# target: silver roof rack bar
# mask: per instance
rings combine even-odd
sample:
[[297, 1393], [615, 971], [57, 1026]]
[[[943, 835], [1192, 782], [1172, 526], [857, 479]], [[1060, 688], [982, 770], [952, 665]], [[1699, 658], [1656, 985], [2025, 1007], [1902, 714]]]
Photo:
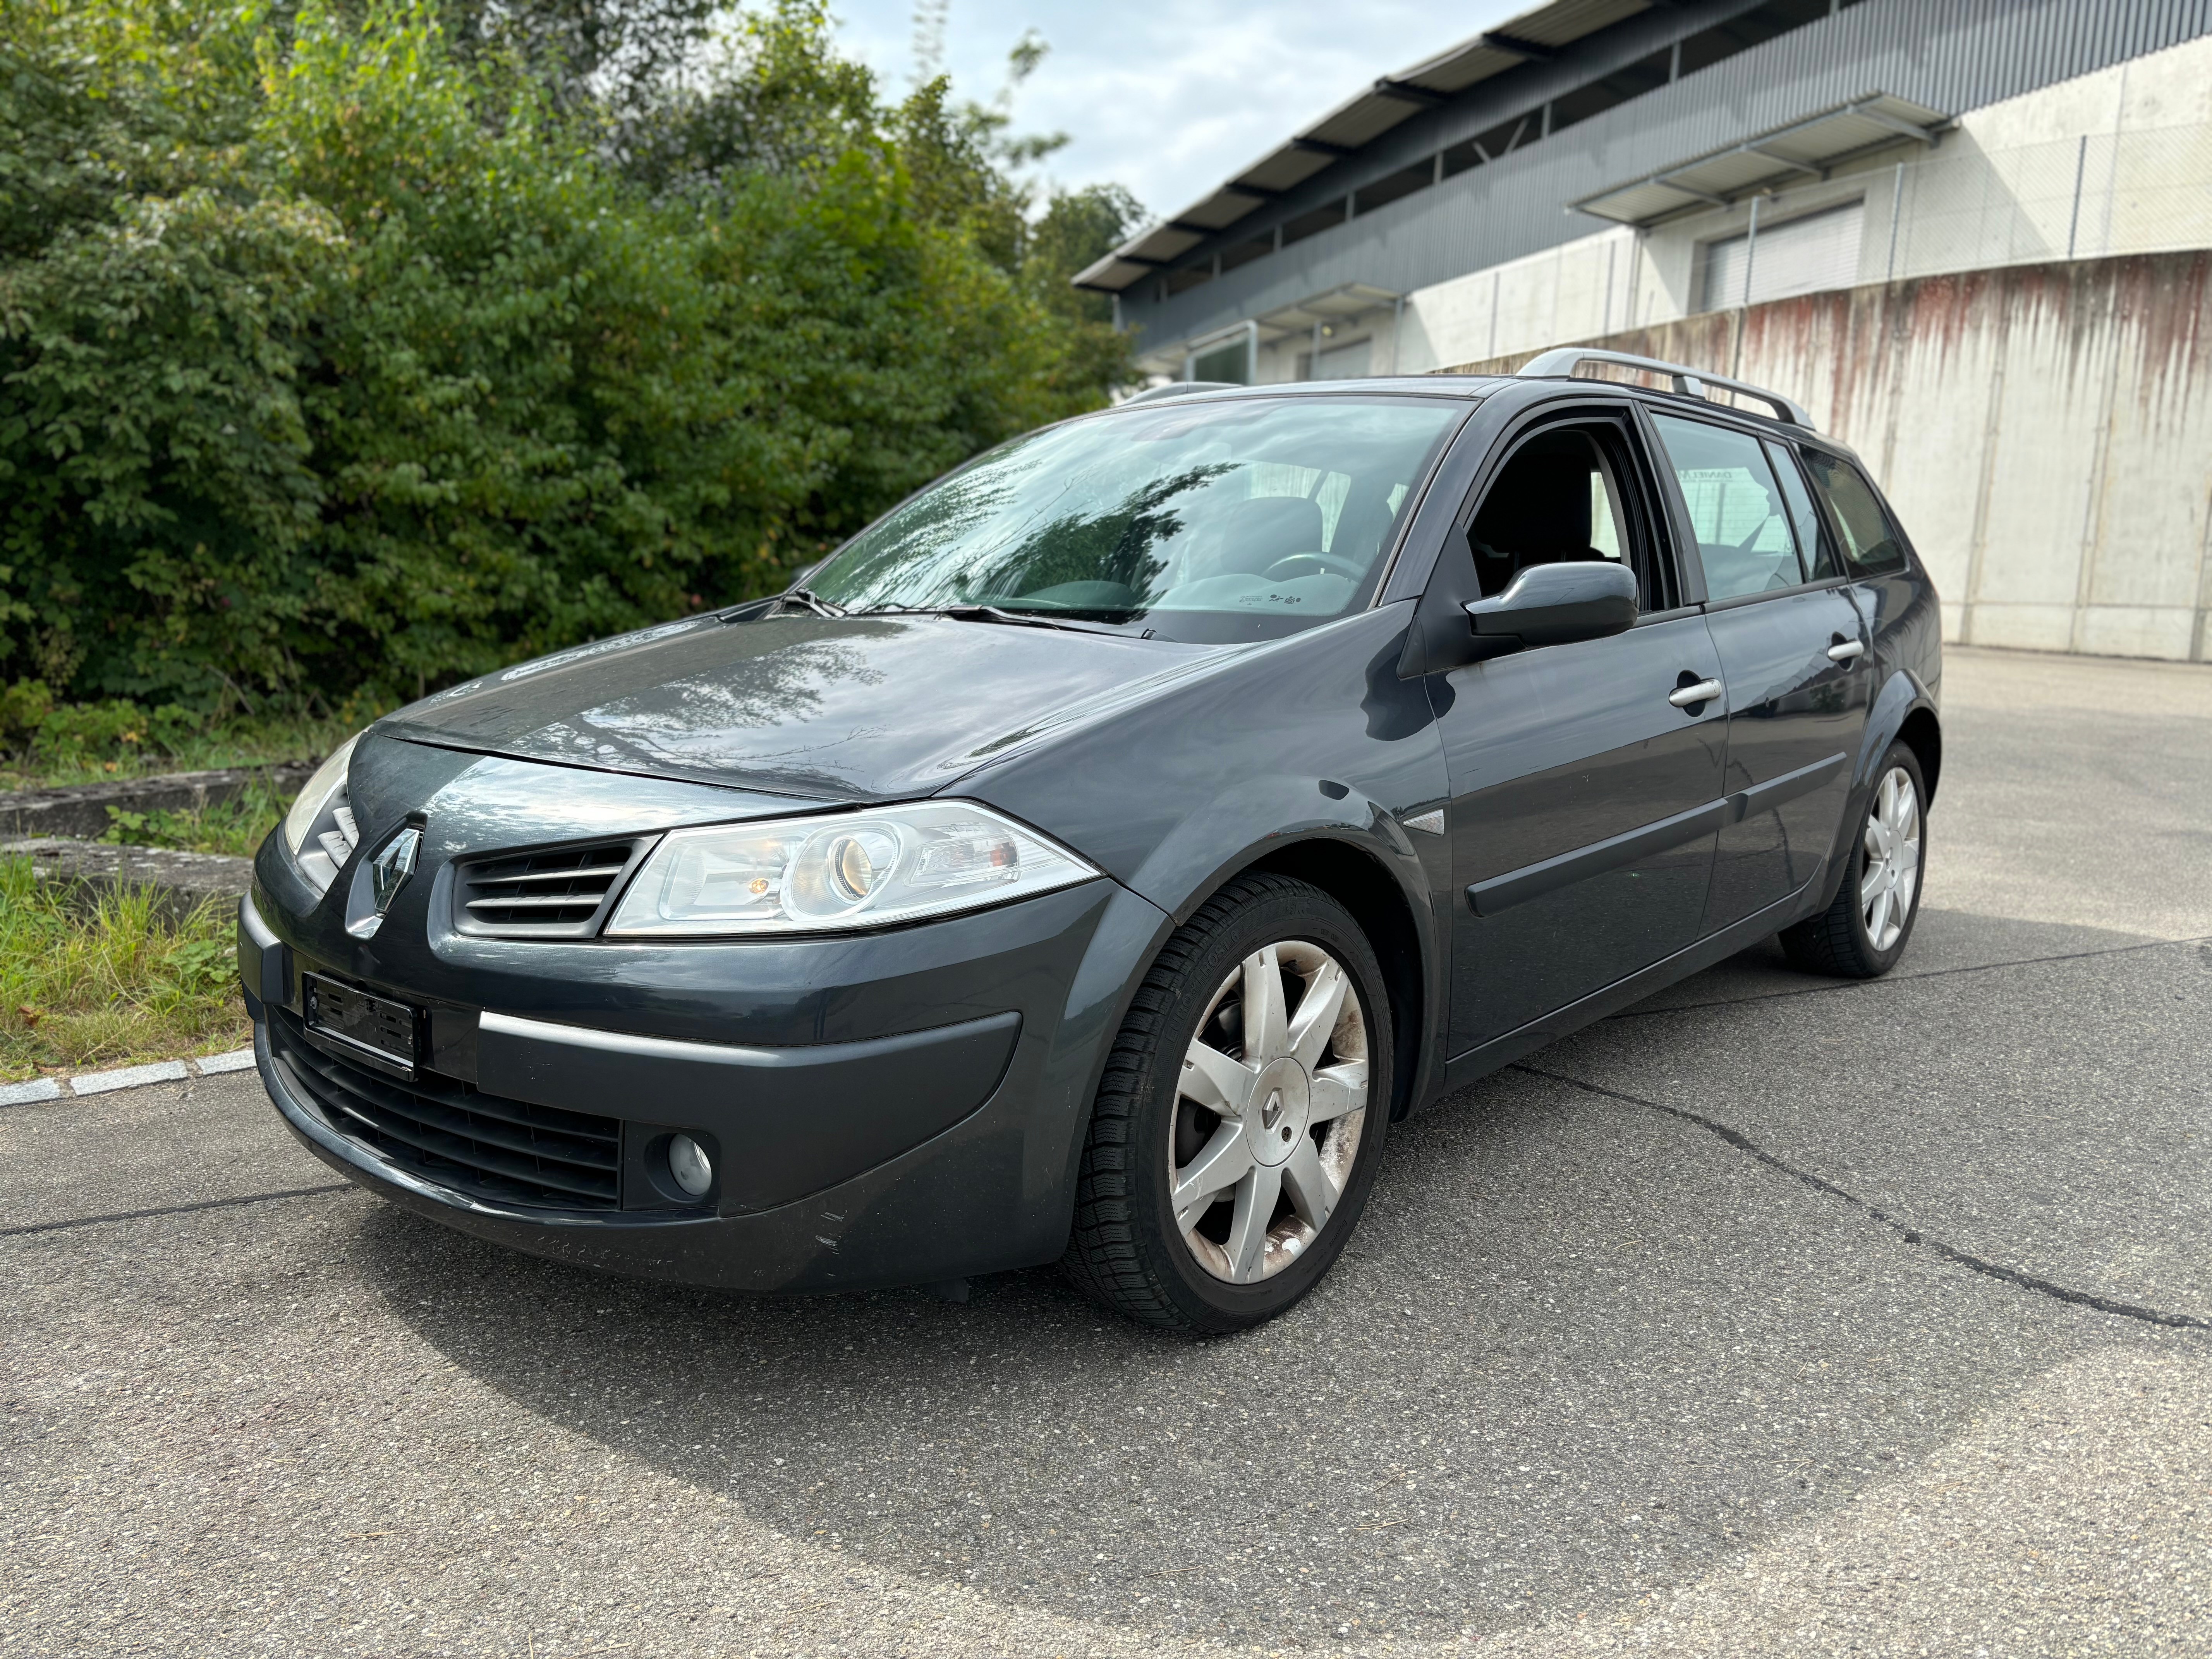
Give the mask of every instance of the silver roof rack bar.
[[1707, 386], [1757, 398], [1771, 405], [1779, 419], [1811, 430], [1814, 425], [1803, 406], [1776, 392], [1680, 364], [1611, 350], [1568, 347], [1542, 352], [1517, 371], [1519, 378], [1573, 378], [1576, 368], [1587, 362], [1643, 371], [1669, 378], [1674, 393], [1704, 399]]

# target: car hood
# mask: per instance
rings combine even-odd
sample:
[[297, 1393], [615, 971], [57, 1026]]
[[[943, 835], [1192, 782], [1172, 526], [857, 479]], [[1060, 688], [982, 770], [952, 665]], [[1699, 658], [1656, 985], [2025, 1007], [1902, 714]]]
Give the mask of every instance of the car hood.
[[932, 793], [983, 764], [1201, 671], [1236, 647], [1194, 646], [1109, 635], [923, 617], [832, 618], [780, 615], [735, 621], [696, 618], [565, 651], [441, 692], [380, 722], [381, 733], [438, 746], [609, 771], [706, 781], [805, 797], [876, 802]]

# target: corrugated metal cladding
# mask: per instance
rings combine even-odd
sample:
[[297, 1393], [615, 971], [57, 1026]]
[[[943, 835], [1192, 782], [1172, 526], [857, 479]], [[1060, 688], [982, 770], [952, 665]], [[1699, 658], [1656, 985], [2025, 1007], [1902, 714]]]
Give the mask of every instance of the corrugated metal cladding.
[[[1491, 164], [1473, 168], [1159, 302], [1148, 279], [1125, 293], [1123, 316], [1145, 345], [1162, 346], [1290, 304], [1340, 283], [1359, 282], [1401, 294], [1559, 245], [1606, 227], [1563, 205], [1667, 162], [1712, 150], [1871, 91], [1887, 92], [1954, 115], [2212, 33], [2212, 0], [1866, 0], [1659, 88]], [[1405, 125], [1204, 244], [1205, 250], [1246, 240], [1549, 96], [1746, 7], [1688, 4], [1649, 12], [1591, 41], [1589, 50], [1542, 66], [1542, 79], [1516, 74]]]

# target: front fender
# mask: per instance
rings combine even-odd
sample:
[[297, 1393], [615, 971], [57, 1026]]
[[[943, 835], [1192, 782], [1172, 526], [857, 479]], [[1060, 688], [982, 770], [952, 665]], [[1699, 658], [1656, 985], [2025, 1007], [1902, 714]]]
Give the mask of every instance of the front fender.
[[1319, 880], [1347, 872], [1401, 907], [1409, 918], [1420, 993], [1406, 1005], [1419, 1050], [1407, 1074], [1426, 1075], [1428, 1045], [1437, 1039], [1445, 966], [1437, 895], [1450, 889], [1447, 838], [1406, 831], [1402, 820], [1445, 806], [1449, 790], [1442, 744], [1424, 683], [1401, 681], [1396, 672], [1413, 606], [1398, 604], [1237, 654], [1094, 723], [994, 763], [947, 787], [1027, 821], [1087, 858], [1179, 925], [1237, 872], [1263, 862]]
[[1274, 773], [1238, 778], [1234, 786], [1193, 805], [1134, 870], [1127, 885], [1170, 913], [1179, 926], [1233, 875], [1296, 843], [1316, 839], [1349, 844], [1391, 872], [1408, 903], [1426, 909], [1431, 881], [1407, 832], [1392, 814], [1364, 793], [1334, 780]]

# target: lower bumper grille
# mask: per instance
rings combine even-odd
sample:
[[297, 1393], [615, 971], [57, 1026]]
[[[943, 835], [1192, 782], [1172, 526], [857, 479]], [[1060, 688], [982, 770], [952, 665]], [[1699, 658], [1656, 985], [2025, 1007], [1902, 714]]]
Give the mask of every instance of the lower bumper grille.
[[307, 1042], [296, 1015], [272, 1007], [270, 1028], [272, 1056], [291, 1085], [315, 1106], [331, 1130], [422, 1179], [488, 1201], [570, 1211], [611, 1210], [619, 1206], [620, 1120], [486, 1095], [458, 1080], [426, 1076], [404, 1085], [333, 1058]]

